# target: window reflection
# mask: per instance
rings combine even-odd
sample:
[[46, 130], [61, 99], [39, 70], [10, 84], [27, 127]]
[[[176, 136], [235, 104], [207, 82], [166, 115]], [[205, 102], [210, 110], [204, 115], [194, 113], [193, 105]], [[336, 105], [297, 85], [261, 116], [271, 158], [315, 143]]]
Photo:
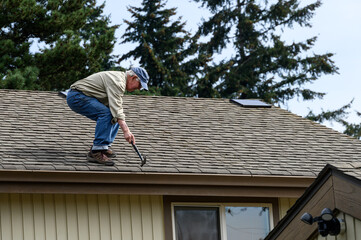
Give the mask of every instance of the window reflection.
[[227, 240], [260, 240], [264, 239], [270, 230], [269, 213], [269, 208], [265, 207], [225, 207], [226, 222], [227, 230]]

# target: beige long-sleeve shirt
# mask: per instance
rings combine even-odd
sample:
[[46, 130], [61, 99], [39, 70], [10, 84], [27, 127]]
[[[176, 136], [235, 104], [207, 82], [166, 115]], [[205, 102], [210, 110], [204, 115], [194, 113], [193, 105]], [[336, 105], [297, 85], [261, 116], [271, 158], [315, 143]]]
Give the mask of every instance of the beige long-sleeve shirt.
[[126, 87], [126, 73], [119, 71], [103, 71], [91, 75], [83, 79], [79, 80], [70, 86], [71, 89], [75, 89], [80, 91], [88, 96], [97, 98], [100, 102], [109, 107], [113, 117], [112, 123], [116, 123], [118, 119], [125, 120], [125, 116], [123, 112], [122, 102], [122, 98], [124, 94]]

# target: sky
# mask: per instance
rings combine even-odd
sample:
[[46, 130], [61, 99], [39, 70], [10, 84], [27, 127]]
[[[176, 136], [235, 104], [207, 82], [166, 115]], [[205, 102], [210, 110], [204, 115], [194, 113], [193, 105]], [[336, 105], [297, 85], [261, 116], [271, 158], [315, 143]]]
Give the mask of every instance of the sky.
[[[346, 120], [352, 123], [361, 123], [361, 118], [357, 116], [356, 111], [361, 112], [361, 77], [359, 73], [361, 69], [361, 14], [358, 13], [361, 6], [361, 0], [323, 0], [321, 7], [317, 9], [314, 16], [311, 20], [312, 28], [307, 28], [295, 26], [293, 29], [287, 30], [281, 33], [282, 39], [289, 43], [293, 41], [297, 42], [305, 40], [314, 36], [318, 38], [315, 45], [309, 52], [309, 54], [317, 54], [334, 53], [333, 59], [338, 69], [339, 74], [321, 76], [319, 79], [312, 84], [306, 86], [315, 91], [327, 93], [323, 99], [310, 101], [302, 101], [302, 99], [295, 99], [291, 100], [285, 105], [281, 105], [282, 108], [301, 116], [306, 116], [311, 109], [316, 115], [323, 110], [335, 110], [353, 101], [349, 116]], [[105, 0], [104, 14], [109, 15], [112, 23], [121, 25], [116, 32], [117, 42], [113, 54], [124, 54], [133, 49], [135, 45], [129, 44], [120, 44], [123, 35], [127, 26], [123, 19], [132, 20], [130, 14], [127, 10], [127, 6], [131, 6], [140, 7], [142, 0]], [[186, 0], [168, 0], [166, 8], [177, 7], [177, 17], [181, 16], [186, 23], [185, 29], [191, 32], [196, 31], [200, 23], [202, 18], [207, 19], [210, 15], [207, 9], [201, 8], [201, 4]], [[325, 125], [338, 131], [343, 131], [343, 127], [336, 123], [330, 123], [328, 121]], [[128, 67], [136, 62], [128, 60], [129, 61], [121, 63], [123, 67]], [[316, 0], [301, 0], [301, 5], [309, 4]], [[222, 54], [231, 54], [231, 50]]]

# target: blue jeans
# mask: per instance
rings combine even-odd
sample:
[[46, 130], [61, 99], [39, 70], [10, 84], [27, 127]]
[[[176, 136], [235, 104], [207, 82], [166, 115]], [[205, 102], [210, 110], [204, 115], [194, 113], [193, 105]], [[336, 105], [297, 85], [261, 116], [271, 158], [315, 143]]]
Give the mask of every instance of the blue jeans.
[[119, 129], [119, 123], [112, 124], [111, 120], [113, 117], [109, 108], [95, 98], [84, 95], [83, 93], [76, 90], [70, 90], [67, 95], [67, 101], [68, 105], [72, 110], [93, 120], [96, 121], [95, 134], [92, 150], [106, 150], [113, 142], [117, 134]]

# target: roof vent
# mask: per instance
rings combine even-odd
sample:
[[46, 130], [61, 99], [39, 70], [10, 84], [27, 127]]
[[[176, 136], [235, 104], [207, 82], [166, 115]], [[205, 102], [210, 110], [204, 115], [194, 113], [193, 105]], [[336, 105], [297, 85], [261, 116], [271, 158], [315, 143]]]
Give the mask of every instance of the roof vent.
[[251, 108], [270, 108], [273, 106], [270, 104], [268, 104], [260, 100], [256, 99], [231, 99], [230, 102], [233, 102], [242, 106], [242, 107]]

